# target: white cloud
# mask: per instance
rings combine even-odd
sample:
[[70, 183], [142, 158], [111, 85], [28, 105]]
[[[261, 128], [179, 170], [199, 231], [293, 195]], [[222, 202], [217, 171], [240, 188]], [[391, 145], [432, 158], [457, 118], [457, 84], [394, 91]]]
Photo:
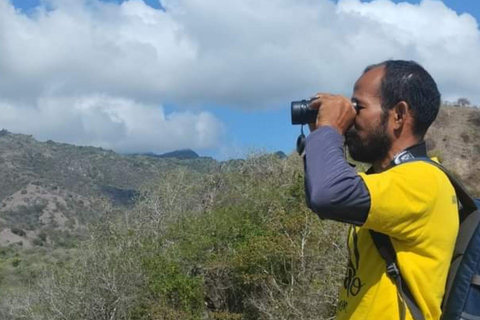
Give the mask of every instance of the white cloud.
[[[369, 42], [388, 44], [392, 51], [389, 55], [383, 55], [383, 59], [392, 57], [419, 61], [433, 76], [439, 85], [445, 99], [454, 99], [464, 95], [480, 104], [480, 84], [476, 79], [480, 70], [480, 33], [476, 19], [468, 14], [459, 15], [454, 11], [445, 6], [444, 2], [438, 1], [426, 0], [417, 5], [406, 3], [395, 4], [389, 1], [381, 0], [368, 3], [362, 3], [356, 0], [344, 0], [339, 3], [338, 11], [344, 14], [362, 22], [368, 20], [375, 25], [372, 29], [377, 29], [377, 37]], [[365, 32], [371, 35], [372, 31]]]
[[[0, 117], [0, 126], [27, 133], [27, 117], [42, 119], [41, 126], [34, 124], [36, 134], [54, 139], [71, 135], [69, 142], [110, 146], [119, 150], [137, 150], [142, 147], [165, 151], [172, 144], [195, 148], [217, 147], [222, 124], [212, 114], [198, 112], [201, 105], [209, 104], [256, 109], [285, 105], [292, 99], [304, 97], [320, 90], [349, 94], [354, 81], [366, 65], [390, 58], [417, 60], [429, 70], [437, 81], [445, 98], [452, 99], [462, 95], [480, 104], [480, 84], [477, 80], [480, 69], [480, 31], [474, 18], [468, 14], [458, 15], [439, 1], [425, 0], [418, 5], [380, 0], [364, 3], [357, 0], [340, 0], [337, 4], [328, 0], [273, 0], [267, 1], [245, 0], [174, 0], [162, 1], [167, 11], [154, 10], [139, 0], [125, 1], [121, 5], [93, 0], [45, 0], [50, 10], [41, 7], [28, 16], [14, 9], [8, 0], [0, 0], [0, 97], [8, 116]], [[197, 112], [173, 115], [166, 120], [161, 108], [157, 107], [160, 103], [172, 103]], [[168, 131], [175, 133], [169, 140], [154, 136]], [[175, 129], [187, 125], [195, 129]], [[48, 116], [52, 110], [61, 116]]]
[[74, 97], [43, 97], [38, 100], [34, 107], [17, 105], [4, 101], [0, 101], [1, 125], [11, 131], [29, 133], [40, 139], [46, 140], [55, 137], [55, 141], [85, 145], [93, 145], [124, 152], [163, 152], [169, 150], [189, 148], [200, 150], [217, 147], [224, 130], [223, 124], [210, 114], [205, 112], [196, 113], [188, 112], [165, 114], [162, 108], [151, 105], [147, 105], [123, 98], [117, 98], [101, 95], [91, 95]]

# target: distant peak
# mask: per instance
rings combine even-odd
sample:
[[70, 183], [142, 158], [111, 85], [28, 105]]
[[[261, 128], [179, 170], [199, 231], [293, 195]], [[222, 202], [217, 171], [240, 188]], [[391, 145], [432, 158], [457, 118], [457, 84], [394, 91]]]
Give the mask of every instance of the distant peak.
[[170, 152], [165, 153], [163, 154], [145, 153], [144, 155], [152, 157], [161, 158], [170, 158], [183, 159], [181, 160], [188, 159], [196, 159], [201, 157], [194, 151], [190, 149], [180, 149], [182, 150], [177, 150]]
[[278, 151], [273, 154], [281, 159], [283, 159], [287, 158], [287, 156], [283, 151]]

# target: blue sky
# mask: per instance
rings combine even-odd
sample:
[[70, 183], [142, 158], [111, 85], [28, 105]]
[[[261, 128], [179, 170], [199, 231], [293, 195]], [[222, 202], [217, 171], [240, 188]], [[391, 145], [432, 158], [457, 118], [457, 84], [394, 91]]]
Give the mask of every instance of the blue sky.
[[[169, 132], [176, 131], [173, 120], [178, 118], [174, 115], [179, 115], [178, 126], [190, 126], [201, 127], [203, 131], [186, 130], [178, 133], [178, 148], [190, 147], [202, 155], [214, 156], [219, 159], [223, 159], [242, 156], [251, 151], [259, 150], [293, 152], [300, 127], [290, 125], [290, 111], [289, 107], [291, 99], [300, 99], [325, 89], [337, 93], [350, 95], [350, 87], [362, 68], [369, 62], [379, 62], [369, 60], [368, 48], [359, 48], [357, 55], [365, 55], [351, 63], [346, 55], [345, 61], [334, 62], [349, 72], [335, 72], [335, 68], [325, 59], [336, 59], [335, 52], [326, 54], [321, 60], [315, 60], [316, 50], [308, 53], [298, 53], [298, 57], [287, 59], [288, 52], [302, 51], [301, 42], [296, 43], [295, 35], [285, 37], [293, 48], [287, 48], [281, 43], [282, 38], [281, 34], [277, 39], [275, 30], [268, 30], [268, 36], [275, 38], [269, 46], [276, 48], [272, 55], [282, 63], [275, 66], [273, 62], [268, 70], [281, 69], [284, 65], [285, 61], [289, 63], [283, 72], [276, 70], [270, 79], [266, 74], [267, 71], [260, 66], [263, 62], [269, 63], [270, 59], [261, 60], [265, 52], [261, 49], [256, 57], [260, 62], [257, 73], [255, 65], [249, 66], [248, 57], [237, 57], [238, 48], [245, 47], [244, 52], [255, 51], [254, 45], [250, 46], [248, 39], [257, 37], [254, 29], [243, 39], [241, 31], [230, 29], [237, 25], [227, 22], [223, 30], [220, 23], [218, 28], [208, 29], [212, 34], [211, 38], [195, 32], [211, 19], [217, 24], [216, 7], [213, 1], [205, 2], [205, 17], [199, 15], [194, 18], [189, 18], [188, 10], [198, 10], [196, 2], [191, 0], [184, 11], [188, 14], [172, 14], [175, 25], [193, 29], [183, 39], [192, 39], [193, 46], [197, 46], [197, 55], [200, 49], [207, 48], [199, 55], [209, 61], [207, 66], [217, 66], [210, 58], [218, 54], [224, 61], [219, 62], [219, 72], [213, 75], [206, 74], [205, 79], [200, 72], [197, 81], [206, 81], [197, 89], [196, 85], [186, 86], [186, 90], [192, 91], [192, 94], [182, 94], [177, 85], [173, 89], [176, 93], [172, 94], [166, 89], [165, 94], [157, 96], [147, 85], [138, 84], [132, 90], [128, 85], [118, 84], [118, 88], [114, 90], [108, 81], [100, 83], [99, 87], [104, 88], [95, 92], [96, 98], [89, 98], [78, 103], [77, 113], [86, 104], [93, 104], [106, 99], [97, 97], [105, 92], [112, 97], [107, 104], [113, 105], [112, 100], [116, 103], [125, 105], [124, 110], [134, 110], [132, 105], [140, 105], [147, 110], [149, 106], [161, 105], [165, 118], [172, 120], [168, 127]], [[147, 151], [165, 152], [176, 148], [173, 137], [170, 141], [160, 142], [155, 151], [154, 141], [141, 147], [141, 143], [129, 136], [131, 143], [126, 145], [114, 140], [113, 136], [118, 136], [115, 130], [118, 120], [112, 115], [112, 129], [101, 129], [95, 128], [89, 131], [79, 131], [79, 135], [85, 135], [76, 139], [72, 130], [71, 138], [68, 134], [62, 134], [61, 127], [56, 131], [34, 131], [33, 134], [40, 139], [52, 138], [78, 144], [91, 144], [106, 147], [111, 147], [120, 152], [132, 152]], [[453, 99], [460, 96], [464, 96], [477, 103], [478, 97], [473, 95], [479, 88], [470, 83], [460, 84], [451, 78], [456, 76], [442, 66], [436, 65], [428, 59], [422, 43], [428, 42], [430, 38], [429, 34], [424, 35], [425, 41], [421, 38], [414, 40], [403, 40], [400, 30], [391, 29], [388, 34], [395, 38], [398, 33], [399, 43], [406, 43], [399, 54], [400, 58], [420, 59], [421, 63], [427, 64], [427, 70], [431, 64], [434, 75], [438, 74], [440, 79], [440, 86], [446, 93], [444, 97]], [[366, 36], [361, 26], [369, 26], [372, 19], [385, 26], [389, 26], [391, 21], [380, 21], [377, 13], [382, 10], [382, 1], [366, 1], [376, 3], [371, 6], [356, 3], [352, 1], [341, 1], [346, 14], [359, 13], [352, 22], [355, 28], [342, 31], [342, 35], [352, 33], [351, 37], [346, 37], [343, 41], [346, 46], [353, 37], [363, 37], [376, 52], [385, 50], [384, 54], [375, 55], [375, 59], [384, 59], [396, 57], [396, 51], [390, 49], [392, 39], [384, 39], [382, 35], [374, 34]], [[438, 23], [442, 23], [441, 13], [451, 20], [452, 28], [460, 28], [465, 25], [465, 41], [477, 41], [475, 37], [479, 38], [478, 26], [473, 31], [468, 19], [463, 19], [459, 15], [466, 12], [480, 22], [480, 2], [472, 0], [462, 1], [444, 0], [444, 4], [458, 14], [453, 16], [444, 8], [438, 8]], [[52, 105], [58, 104], [62, 101], [76, 101], [72, 94], [83, 97], [93, 90], [86, 85], [82, 87], [88, 80], [73, 81], [70, 87], [58, 98], [53, 99]], [[12, 0], [13, 5], [30, 16], [34, 15], [41, 4], [40, 0]], [[110, 109], [102, 111], [99, 115], [91, 113], [83, 115], [82, 126], [90, 126], [86, 121], [91, 118], [91, 127], [106, 114], [111, 116], [112, 112], [119, 115]], [[419, 15], [437, 14], [435, 10], [417, 7], [404, 11], [406, 19], [411, 11], [412, 19], [418, 19]], [[338, 4], [324, 0], [319, 0], [318, 10], [332, 10]], [[131, 11], [139, 12], [140, 17], [150, 17], [148, 11], [137, 6], [130, 6]], [[457, 54], [459, 61], [469, 60], [458, 53], [452, 52], [452, 47], [445, 48], [446, 56], [450, 57]], [[38, 102], [51, 97], [45, 98], [44, 92], [39, 99], [35, 94], [42, 90], [32, 85], [32, 95]], [[141, 132], [146, 135], [147, 130], [141, 131], [142, 123], [135, 123], [135, 130], [125, 129], [125, 132]], [[322, 26], [318, 26], [318, 32], [330, 39], [335, 39], [334, 35], [329, 34]], [[156, 9], [161, 9], [159, 2], [154, 0], [145, 0], [146, 4]], [[10, 108], [19, 108], [20, 103], [18, 98], [8, 98], [8, 102], [15, 106]], [[126, 23], [121, 28], [127, 28], [134, 21], [122, 19], [119, 23]], [[445, 30], [445, 41], [454, 41], [448, 30]], [[225, 65], [225, 79], [217, 76], [221, 73], [221, 65]], [[13, 128], [29, 134], [29, 128], [22, 129], [20, 124]], [[294, 66], [297, 60], [308, 60], [311, 55], [313, 61], [300, 61], [298, 69]], [[227, 40], [232, 37], [240, 37], [235, 43], [231, 44]], [[293, 4], [291, 10], [304, 10], [306, 5], [296, 8]], [[227, 45], [217, 45], [222, 37], [227, 37], [223, 40]], [[181, 135], [198, 135], [189, 140]], [[75, 121], [68, 117], [73, 125], [65, 125], [75, 128]], [[277, 22], [281, 18], [270, 17], [271, 21]], [[148, 70], [143, 70], [147, 77], [152, 77]], [[210, 127], [216, 127], [212, 132], [205, 133]], [[331, 23], [338, 26], [343, 28], [339, 21]], [[139, 57], [146, 53], [134, 51]], [[421, 1], [406, 1], [418, 5]], [[257, 10], [269, 10], [260, 5]], [[441, 44], [442, 39], [437, 39], [435, 45]], [[211, 52], [206, 44], [214, 45]], [[252, 21], [261, 25], [261, 19]], [[240, 65], [238, 69], [233, 68], [232, 64]], [[249, 74], [242, 74], [242, 69], [247, 70]], [[186, 80], [182, 78], [179, 83], [183, 85]], [[113, 23], [106, 28], [116, 28]], [[108, 0], [108, 2], [120, 3], [116, 0]], [[201, 142], [199, 136], [207, 136]], [[164, 78], [160, 77], [155, 79], [161, 82]], [[231, 50], [222, 56], [222, 51]], [[162, 132], [150, 131], [155, 135]], [[137, 30], [145, 30], [147, 25]], [[432, 45], [431, 50], [439, 50]], [[282, 83], [277, 85], [273, 82], [278, 81]], [[235, 86], [238, 87], [238, 93], [235, 92]], [[159, 52], [162, 52], [160, 41]], [[309, 63], [313, 66], [310, 72]], [[39, 29], [43, 26], [39, 21]], [[264, 43], [268, 41], [256, 39]], [[199, 66], [199, 70], [207, 69]], [[244, 25], [241, 30], [249, 27]], [[11, 122], [3, 125], [8, 127]], [[68, 9], [63, 8], [64, 11], [68, 13]], [[197, 72], [191, 76], [196, 77]], [[405, 1], [393, 1], [399, 3]], [[139, 146], [136, 150], [133, 146]], [[92, 15], [91, 20], [96, 18]], [[239, 19], [238, 24], [243, 20]], [[246, 66], [242, 67], [243, 62]], [[102, 17], [111, 17], [107, 15]], [[474, 56], [475, 52], [470, 55]]]
[[[453, 9], [459, 13], [469, 13], [478, 18], [480, 14], [480, 3], [475, 0], [460, 0], [462, 1], [454, 0], [444, 0], [443, 2], [449, 7]], [[39, 5], [41, 0], [14, 0], [13, 2], [16, 7], [19, 8], [28, 10]], [[161, 8], [160, 1], [154, 0], [142, 0], [147, 4], [152, 7], [157, 9]], [[420, 0], [413, 0], [403, 1], [395, 0], [396, 3], [403, 2], [408, 2], [414, 4], [420, 3]], [[108, 2], [124, 2], [120, 0], [102, 0]], [[370, 1], [363, 1], [366, 2], [372, 2]]]
[[[30, 10], [40, 5], [41, 4], [41, 0], [14, 0], [12, 1], [16, 8], [20, 8], [20, 9], [29, 11]], [[159, 1], [155, 0], [143, 0], [145, 3], [152, 7], [156, 9], [161, 9], [161, 5]], [[101, 1], [107, 2], [111, 2], [120, 3], [124, 1], [125, 0], [103, 0]]]
[[[468, 13], [472, 15], [479, 21], [480, 13], [480, 2], [476, 0], [443, 0], [443, 1], [446, 5], [454, 10], [458, 13], [460, 14], [464, 13]], [[414, 4], [421, 2], [418, 0], [401, 1], [395, 0], [395, 1], [396, 3], [403, 2], [408, 2]]]

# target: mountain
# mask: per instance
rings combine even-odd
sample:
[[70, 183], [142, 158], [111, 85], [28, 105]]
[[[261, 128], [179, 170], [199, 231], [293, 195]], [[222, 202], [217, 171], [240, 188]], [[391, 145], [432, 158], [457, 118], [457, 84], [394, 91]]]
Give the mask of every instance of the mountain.
[[273, 154], [281, 159], [283, 159], [287, 158], [287, 156], [283, 151], [278, 151]]
[[64, 241], [65, 236], [80, 234], [83, 227], [88, 221], [99, 217], [99, 204], [105, 198], [110, 199], [114, 205], [127, 206], [132, 204], [142, 185], [176, 168], [186, 167], [199, 172], [209, 172], [218, 168], [219, 163], [211, 158], [194, 157], [192, 152], [178, 152], [178, 156], [187, 155], [181, 158], [169, 156], [155, 157], [143, 155], [121, 155], [109, 150], [93, 147], [75, 146], [51, 141], [39, 142], [31, 136], [11, 133], [3, 129], [0, 133], [0, 246], [18, 243], [27, 248], [35, 244], [47, 244], [56, 238], [57, 243]]
[[159, 154], [149, 153], [144, 153], [143, 155], [156, 158], [173, 158], [185, 160], [186, 159], [197, 159], [201, 157], [194, 151], [190, 149], [184, 149], [182, 150], [178, 150], [158, 155]]
[[[286, 314], [312, 319], [316, 317], [328, 318], [335, 312], [332, 299], [344, 273], [345, 243], [346, 226], [333, 222], [319, 220], [306, 208], [303, 194], [302, 159], [294, 154], [284, 160], [280, 153], [218, 163], [213, 160], [198, 158], [194, 159], [160, 158], [142, 155], [123, 156], [100, 148], [79, 147], [51, 142], [41, 143], [28, 136], [11, 134], [2, 130], [0, 139], [0, 319], [46, 319], [61, 314], [69, 319], [102, 318], [108, 319], [131, 318], [182, 319], [189, 318], [236, 319], [263, 314], [271, 318], [281, 318]], [[471, 108], [442, 107], [437, 120], [426, 137], [429, 153], [437, 157], [479, 197], [480, 168], [477, 160], [480, 155], [480, 110]], [[133, 209], [122, 209], [133, 204], [141, 184], [156, 181], [142, 188], [142, 198]], [[188, 167], [200, 173], [178, 171], [179, 167]], [[113, 200], [113, 205], [101, 200], [105, 196]], [[88, 224], [100, 216], [99, 223]], [[214, 175], [201, 175], [214, 170]]]
[[[0, 247], [14, 245], [28, 247], [43, 245], [62, 246], [70, 246], [83, 234], [82, 230], [87, 223], [101, 216], [105, 203], [104, 199], [109, 199], [113, 206], [132, 206], [142, 185], [160, 179], [162, 175], [177, 168], [188, 168], [200, 173], [213, 172], [223, 165], [212, 158], [201, 157], [192, 150], [181, 150], [159, 155], [150, 154], [136, 155], [121, 155], [109, 150], [94, 147], [76, 146], [51, 141], [39, 142], [31, 136], [11, 133], [3, 129], [0, 133]], [[431, 155], [439, 158], [447, 168], [460, 178], [469, 189], [479, 197], [480, 190], [480, 110], [476, 108], [443, 106], [436, 120], [426, 137], [427, 146]], [[239, 159], [229, 161], [230, 167], [240, 166], [244, 160]], [[283, 160], [286, 156], [282, 151], [274, 154]]]

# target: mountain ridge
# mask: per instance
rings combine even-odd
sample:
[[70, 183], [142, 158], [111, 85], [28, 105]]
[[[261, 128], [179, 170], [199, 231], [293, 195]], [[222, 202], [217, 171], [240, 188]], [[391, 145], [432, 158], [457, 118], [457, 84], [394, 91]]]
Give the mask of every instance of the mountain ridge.
[[[92, 219], [98, 218], [99, 204], [107, 198], [113, 205], [128, 206], [132, 204], [141, 186], [169, 171], [179, 168], [187, 168], [199, 172], [211, 172], [219, 166], [219, 162], [211, 158], [203, 157], [179, 159], [174, 157], [151, 157], [143, 155], [123, 155], [102, 148], [87, 146], [76, 146], [64, 143], [59, 143], [49, 140], [44, 142], [38, 141], [30, 135], [11, 133], [4, 129], [0, 131], [0, 246], [7, 246], [16, 243], [25, 247], [31, 247], [34, 243], [45, 245], [52, 242], [55, 233], [80, 234], [82, 226]], [[12, 232], [17, 229], [21, 236]], [[61, 241], [61, 237], [57, 237], [57, 241]], [[41, 236], [46, 232], [48, 236]]]
[[[161, 178], [163, 174], [181, 168], [187, 168], [201, 174], [216, 171], [227, 162], [233, 167], [242, 163], [243, 159], [238, 159], [221, 162], [209, 157], [202, 157], [192, 150], [179, 150], [161, 155], [142, 154], [124, 155], [100, 148], [87, 146], [77, 146], [51, 141], [41, 142], [28, 135], [11, 133], [4, 129], [0, 131], [0, 246], [8, 246], [15, 243], [24, 247], [31, 247], [35, 245], [52, 245], [58, 243], [68, 246], [80, 235], [83, 227], [90, 221], [99, 218], [103, 200], [107, 199], [115, 206], [132, 206], [141, 186]], [[436, 120], [425, 138], [430, 155], [439, 157], [443, 164], [458, 177], [475, 194], [480, 195], [480, 163], [476, 160], [480, 153], [480, 110], [476, 108], [443, 106]], [[275, 156], [284, 159], [289, 157], [282, 152], [275, 152]]]

